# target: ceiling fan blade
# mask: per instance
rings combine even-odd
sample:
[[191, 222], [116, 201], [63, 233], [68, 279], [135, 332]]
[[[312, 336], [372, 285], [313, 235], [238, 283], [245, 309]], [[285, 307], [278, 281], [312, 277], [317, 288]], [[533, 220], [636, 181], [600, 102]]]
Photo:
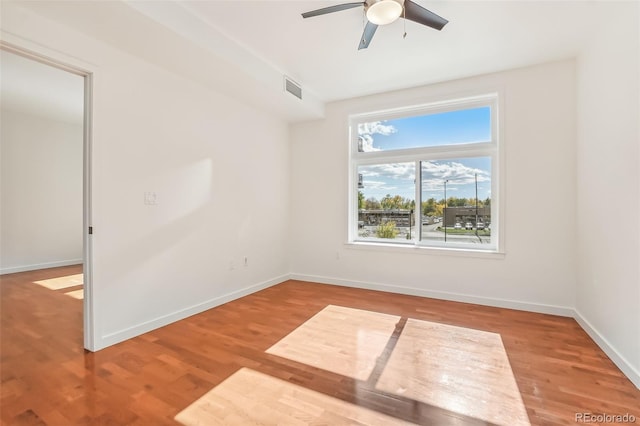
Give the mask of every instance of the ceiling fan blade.
[[368, 47], [378, 27], [379, 26], [368, 21], [363, 32], [359, 45], [358, 50], [364, 49]]
[[337, 5], [327, 7], [308, 12], [302, 13], [302, 18], [308, 18], [312, 17], [326, 14], [340, 11], [362, 6], [364, 6], [365, 2], [356, 2], [352, 3], [348, 3]]
[[410, 0], [405, 0], [404, 6], [405, 18], [438, 30], [441, 30], [449, 21], [430, 11]]

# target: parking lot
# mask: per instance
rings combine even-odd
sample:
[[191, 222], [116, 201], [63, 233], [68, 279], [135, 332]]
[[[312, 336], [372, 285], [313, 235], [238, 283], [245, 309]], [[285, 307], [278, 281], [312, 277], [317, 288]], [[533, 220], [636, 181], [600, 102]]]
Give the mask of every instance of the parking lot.
[[[448, 242], [487, 244], [491, 242], [490, 230], [479, 230], [477, 236], [475, 229], [466, 230], [462, 225], [459, 229], [447, 229], [446, 240]], [[445, 234], [444, 230], [440, 229], [441, 223], [435, 223], [428, 225], [422, 225], [422, 240], [429, 241], [445, 241]], [[394, 240], [399, 242], [415, 238], [417, 230], [416, 227], [397, 227], [398, 233]], [[363, 226], [359, 231], [360, 236], [366, 238], [378, 239], [376, 236], [376, 230], [377, 226]], [[412, 235], [408, 238], [409, 231]]]

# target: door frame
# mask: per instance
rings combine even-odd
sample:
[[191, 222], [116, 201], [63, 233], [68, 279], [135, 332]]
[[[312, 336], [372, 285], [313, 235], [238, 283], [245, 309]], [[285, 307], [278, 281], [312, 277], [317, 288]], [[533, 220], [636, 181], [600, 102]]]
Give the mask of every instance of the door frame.
[[84, 296], [83, 301], [83, 332], [84, 348], [90, 351], [96, 351], [96, 338], [94, 316], [93, 265], [92, 234], [92, 169], [93, 153], [92, 149], [93, 123], [93, 97], [94, 71], [84, 64], [77, 64], [78, 60], [71, 60], [58, 52], [46, 49], [38, 45], [33, 45], [28, 48], [22, 46], [27, 43], [22, 41], [6, 42], [6, 34], [2, 34], [4, 38], [0, 40], [0, 49], [82, 77], [84, 81], [83, 137], [83, 279]]

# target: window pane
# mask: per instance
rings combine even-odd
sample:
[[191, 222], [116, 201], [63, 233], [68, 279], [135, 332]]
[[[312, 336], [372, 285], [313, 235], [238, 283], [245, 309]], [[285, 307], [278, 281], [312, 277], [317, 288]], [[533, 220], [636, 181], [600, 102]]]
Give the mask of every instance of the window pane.
[[470, 244], [475, 245], [491, 243], [491, 157], [486, 157], [425, 161], [421, 162], [422, 176], [422, 203], [421, 210], [422, 230], [421, 241], [426, 242], [440, 242], [450, 244]]
[[409, 242], [415, 234], [415, 162], [404, 162], [362, 166], [357, 167], [358, 177], [358, 239], [375, 240], [389, 242]]
[[491, 141], [491, 111], [490, 106], [432, 114], [378, 121], [367, 122], [358, 124], [358, 152], [367, 152], [397, 150], [403, 149], [486, 142]]

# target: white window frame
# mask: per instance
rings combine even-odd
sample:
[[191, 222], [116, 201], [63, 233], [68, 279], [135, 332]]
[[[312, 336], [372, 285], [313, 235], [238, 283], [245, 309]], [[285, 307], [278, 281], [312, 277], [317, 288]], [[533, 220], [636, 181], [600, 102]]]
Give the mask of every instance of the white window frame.
[[[348, 244], [364, 246], [400, 247], [441, 251], [469, 253], [504, 253], [504, 248], [503, 188], [501, 177], [504, 168], [502, 150], [500, 125], [503, 121], [501, 115], [501, 94], [496, 92], [479, 95], [440, 101], [415, 106], [365, 113], [349, 115], [350, 154], [349, 159], [349, 199]], [[431, 241], [421, 241], [422, 229], [421, 211], [422, 199], [421, 161], [466, 158], [471, 157], [490, 157], [491, 164], [491, 244], [478, 244]], [[415, 190], [416, 220], [416, 236], [412, 240], [402, 241], [381, 241], [381, 239], [363, 239], [358, 237], [358, 167], [363, 166], [396, 162], [415, 162], [416, 180]], [[429, 147], [367, 152], [358, 152], [358, 124], [376, 121], [382, 121], [420, 115], [434, 114], [488, 106], [491, 110], [491, 133], [490, 140], [483, 142], [464, 143]]]

